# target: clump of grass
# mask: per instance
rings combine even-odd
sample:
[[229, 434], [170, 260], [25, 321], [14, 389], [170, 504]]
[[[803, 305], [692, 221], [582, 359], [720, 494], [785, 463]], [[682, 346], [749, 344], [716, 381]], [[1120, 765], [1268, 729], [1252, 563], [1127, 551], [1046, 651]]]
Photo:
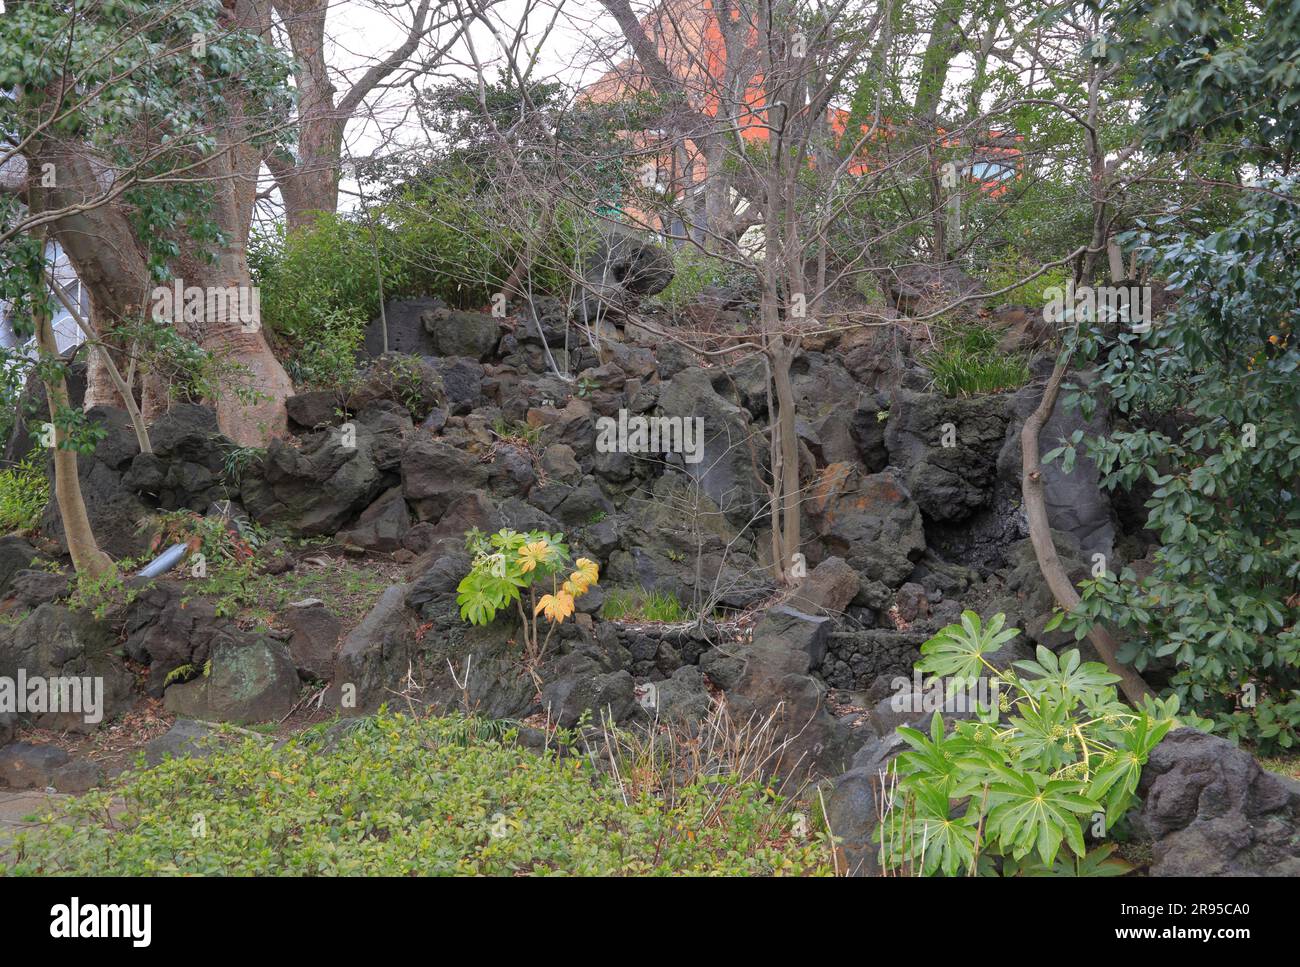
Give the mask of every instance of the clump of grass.
[[950, 397], [969, 397], [1016, 389], [1026, 384], [1030, 377], [1028, 365], [1023, 355], [1004, 353], [998, 350], [999, 334], [982, 326], [968, 326], [952, 330], [943, 337], [939, 348], [923, 355], [922, 361], [932, 374], [936, 389]]
[[50, 498], [49, 481], [42, 461], [34, 455], [30, 455], [10, 468], [0, 471], [0, 533], [31, 530], [39, 521], [43, 508]]
[[601, 609], [601, 616], [607, 620], [616, 621], [636, 621], [674, 623], [691, 620], [692, 614], [674, 595], [664, 592], [621, 589], [613, 589], [608, 592]]
[[503, 441], [531, 446], [537, 444], [540, 438], [541, 428], [531, 426], [523, 422], [510, 421], [499, 417], [493, 424], [493, 433]]

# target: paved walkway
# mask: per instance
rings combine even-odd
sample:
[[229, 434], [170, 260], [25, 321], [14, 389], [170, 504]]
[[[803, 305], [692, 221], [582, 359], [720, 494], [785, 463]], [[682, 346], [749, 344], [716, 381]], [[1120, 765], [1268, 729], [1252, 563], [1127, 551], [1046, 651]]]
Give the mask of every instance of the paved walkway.
[[37, 824], [24, 821], [27, 817], [43, 812], [54, 803], [67, 797], [61, 794], [44, 792], [36, 789], [24, 790], [0, 789], [0, 860], [4, 859], [5, 847], [22, 830], [32, 828]]

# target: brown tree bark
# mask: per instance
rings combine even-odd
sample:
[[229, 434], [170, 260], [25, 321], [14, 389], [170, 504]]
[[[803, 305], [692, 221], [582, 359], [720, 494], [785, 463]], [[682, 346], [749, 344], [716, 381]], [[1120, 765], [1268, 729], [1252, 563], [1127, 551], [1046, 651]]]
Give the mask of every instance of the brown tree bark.
[[283, 199], [289, 232], [308, 226], [321, 214], [337, 211], [340, 167], [345, 126], [358, 112], [365, 98], [379, 85], [408, 62], [432, 27], [429, 21], [431, 0], [419, 0], [404, 38], [394, 49], [372, 64], [336, 103], [337, 89], [331, 81], [325, 56], [327, 12], [332, 5], [328, 0], [273, 0], [272, 5], [285, 29], [295, 61], [295, 84], [298, 95], [296, 152], [272, 152], [265, 159]]
[[[90, 524], [79, 481], [76, 452], [61, 447], [66, 435], [57, 425], [57, 414], [68, 407], [69, 399], [65, 381], [61, 375], [57, 380], [46, 380], [45, 385], [51, 421], [55, 425], [53, 457], [56, 501], [63, 524], [66, 542], [76, 573], [80, 576], [98, 577], [113, 570], [114, 563], [99, 547]], [[41, 305], [36, 311], [34, 320], [38, 347], [43, 354], [58, 357], [57, 346], [48, 313]]]
[[[1039, 434], [1054, 410], [1061, 384], [1068, 370], [1068, 357], [1057, 363], [1038, 406], [1027, 418], [1021, 434], [1022, 464], [1022, 491], [1031, 540], [1040, 570], [1059, 606], [1065, 611], [1071, 611], [1080, 603], [1080, 598], [1059, 559], [1052, 537], [1045, 501], [1039, 451]], [[1088, 637], [1111, 672], [1120, 678], [1120, 687], [1130, 702], [1137, 704], [1153, 692], [1134, 669], [1118, 661], [1116, 643], [1103, 626], [1095, 625], [1088, 631]]]

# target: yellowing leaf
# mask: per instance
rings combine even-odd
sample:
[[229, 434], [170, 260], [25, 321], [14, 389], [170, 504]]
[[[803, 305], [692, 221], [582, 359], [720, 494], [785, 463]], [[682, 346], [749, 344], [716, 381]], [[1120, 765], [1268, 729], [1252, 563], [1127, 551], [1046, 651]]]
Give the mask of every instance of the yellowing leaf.
[[538, 565], [547, 563], [551, 557], [552, 551], [550, 545], [544, 541], [539, 541], [522, 546], [519, 551], [520, 569], [524, 574], [533, 571]]
[[582, 578], [586, 587], [599, 582], [599, 569], [597, 564], [589, 559], [585, 558], [579, 558], [575, 563], [575, 578], [580, 574]]
[[561, 590], [555, 594], [546, 594], [538, 602], [533, 614], [544, 613], [549, 620], [560, 623], [574, 612], [575, 603], [573, 595], [565, 590]]

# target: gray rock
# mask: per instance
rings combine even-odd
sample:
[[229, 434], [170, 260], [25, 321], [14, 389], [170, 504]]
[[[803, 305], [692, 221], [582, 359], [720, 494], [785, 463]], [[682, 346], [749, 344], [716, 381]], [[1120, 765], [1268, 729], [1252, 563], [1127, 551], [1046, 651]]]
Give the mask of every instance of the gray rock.
[[[82, 695], [80, 710], [29, 712], [23, 717], [37, 727], [86, 733], [94, 730], [126, 710], [131, 703], [134, 678], [116, 654], [117, 638], [114, 628], [84, 612], [74, 612], [56, 604], [43, 604], [29, 614], [17, 625], [0, 632], [0, 676], [16, 680], [21, 669], [29, 681], [39, 675], [52, 687], [55, 679], [75, 679]], [[98, 722], [85, 721], [91, 709], [84, 691], [86, 679], [91, 681], [92, 696], [102, 684], [102, 701]], [[60, 700], [76, 701], [76, 692], [59, 688]]]
[[387, 491], [366, 509], [355, 524], [338, 534], [339, 541], [368, 550], [382, 552], [392, 552], [402, 547], [404, 538], [412, 523], [411, 516], [401, 487], [394, 487]]
[[12, 534], [0, 538], [0, 599], [6, 596], [15, 575], [20, 571], [30, 569], [37, 554], [35, 548], [20, 536]]
[[143, 749], [147, 766], [153, 768], [169, 758], [197, 757], [205, 757], [215, 751], [215, 747], [210, 740], [215, 731], [211, 724], [179, 717], [166, 733], [147, 742]]
[[563, 482], [572, 482], [578, 480], [582, 475], [581, 467], [575, 458], [573, 449], [568, 445], [561, 443], [556, 443], [547, 447], [540, 458], [540, 467], [547, 478], [553, 479]]
[[289, 397], [285, 402], [286, 413], [291, 424], [300, 431], [313, 431], [322, 427], [335, 424], [341, 421], [339, 411], [342, 406], [338, 393], [332, 389], [304, 393]]
[[660, 721], [690, 725], [701, 721], [708, 715], [712, 700], [707, 689], [703, 673], [695, 665], [684, 665], [672, 673], [671, 677], [658, 683], [655, 688], [657, 701], [655, 711]]
[[417, 436], [409, 441], [402, 455], [401, 469], [404, 495], [412, 504], [421, 520], [438, 521], [456, 499], [467, 490], [481, 489], [488, 484], [488, 471], [474, 454], [440, 439]]
[[168, 688], [164, 696], [164, 704], [170, 710], [184, 717], [246, 724], [279, 720], [289, 713], [298, 698], [299, 676], [284, 644], [265, 636], [257, 636], [240, 641], [224, 642], [213, 648], [209, 674]]
[[0, 780], [13, 788], [44, 788], [52, 785], [55, 772], [70, 761], [68, 754], [56, 746], [17, 742], [0, 749]]
[[764, 447], [747, 411], [722, 397], [713, 389], [711, 372], [701, 368], [691, 368], [682, 371], [660, 387], [659, 412], [665, 417], [686, 419], [699, 418], [703, 421], [703, 444], [699, 462], [687, 463], [683, 459], [679, 466], [723, 512], [734, 525], [746, 525], [764, 500], [763, 483], [756, 473], [750, 446], [757, 446], [762, 453]]
[[[139, 526], [150, 514], [150, 507], [124, 484], [123, 477], [140, 450], [126, 411], [110, 407], [98, 406], [86, 411], [86, 420], [98, 425], [106, 434], [91, 454], [78, 454], [77, 461], [79, 482], [89, 521], [101, 549], [114, 558], [143, 556], [149, 549], [152, 533]], [[52, 496], [42, 513], [39, 529], [47, 537], [57, 542], [66, 551], [66, 538], [56, 499]]]
[[[345, 638], [339, 649], [333, 682], [327, 699], [345, 714], [354, 715], [373, 710], [392, 697], [390, 689], [396, 689], [410, 669], [414, 654], [416, 625], [414, 613], [406, 607], [407, 586], [394, 585], [387, 588], [375, 606]], [[347, 704], [350, 697], [355, 698], [355, 704]]]
[[860, 588], [860, 576], [841, 558], [832, 556], [822, 561], [808, 573], [791, 598], [791, 605], [801, 611], [816, 614], [841, 614], [856, 597]]
[[773, 732], [780, 748], [772, 764], [775, 773], [785, 779], [797, 780], [814, 775], [834, 775], [844, 767], [849, 739], [846, 727], [831, 715], [826, 705], [826, 687], [809, 673], [809, 656], [804, 650], [788, 647], [774, 640], [757, 641], [742, 650], [745, 668], [738, 681], [725, 695], [733, 721], [759, 723], [771, 719]]
[[[886, 777], [895, 758], [909, 748], [895, 730], [900, 724], [926, 730], [934, 711], [913, 711], [924, 706], [921, 696], [914, 693], [906, 695], [901, 691], [896, 694], [903, 700], [895, 702], [895, 695], [881, 700], [868, 712], [867, 721], [870, 731], [874, 732], [852, 757], [848, 771], [836, 778], [826, 802], [830, 826], [838, 840], [844, 869], [852, 876], [881, 876], [878, 845], [873, 840], [881, 818], [887, 811], [887, 798], [882, 792], [882, 781], [887, 789], [893, 783]], [[971, 717], [972, 711], [944, 714], [945, 722]]]
[[924, 633], [879, 628], [846, 633], [831, 640], [825, 659], [819, 664], [822, 678], [832, 687], [857, 691], [868, 689], [880, 679], [898, 676], [910, 676], [913, 668], [920, 656], [919, 647], [930, 636]]
[[732, 654], [719, 648], [714, 648], [706, 651], [700, 656], [699, 667], [717, 687], [726, 690], [733, 688], [739, 681], [745, 670], [745, 658]]
[[[946, 522], [964, 520], [977, 510], [991, 505], [997, 473], [997, 454], [1006, 434], [1008, 420], [1006, 396], [987, 396], [961, 399], [897, 390], [886, 425], [885, 440], [893, 466], [905, 468], [905, 483], [913, 499], [929, 519]], [[945, 429], [951, 424], [955, 446], [944, 446]]]
[[75, 759], [58, 768], [52, 775], [50, 784], [58, 792], [71, 795], [81, 795], [98, 786], [105, 780], [106, 776], [102, 767], [93, 761], [86, 759]]
[[832, 626], [831, 620], [824, 616], [813, 616], [787, 606], [778, 606], [769, 609], [753, 628], [753, 640], [755, 644], [762, 642], [773, 642], [804, 652], [809, 658], [809, 667], [818, 667], [825, 656]]
[[67, 599], [72, 591], [70, 575], [60, 572], [27, 570], [17, 572], [10, 583], [9, 594], [18, 612], [33, 609], [43, 604], [56, 603]]
[[425, 324], [432, 334], [436, 355], [444, 356], [467, 357], [481, 361], [490, 357], [495, 351], [500, 338], [500, 325], [497, 319], [488, 314], [453, 310], [443, 315], [426, 316]]
[[391, 353], [375, 359], [361, 376], [346, 397], [344, 406], [350, 412], [359, 414], [380, 401], [398, 405], [406, 410], [416, 423], [423, 421], [434, 408], [447, 408], [447, 399], [438, 370], [424, 357], [399, 353]]
[[1142, 774], [1137, 794], [1144, 800], [1137, 826], [1152, 840], [1154, 857], [1149, 871], [1151, 876], [1300, 876], [1300, 782], [1264, 771], [1250, 754], [1226, 740], [1184, 727], [1170, 732], [1152, 752]]
[[579, 309], [581, 321], [593, 323], [607, 310], [627, 310], [642, 297], [656, 294], [668, 286], [674, 275], [672, 259], [664, 249], [632, 231], [621, 228], [607, 229], [596, 245], [584, 268], [584, 298]]
[[339, 428], [331, 428], [309, 437], [300, 450], [279, 440], [272, 440], [265, 457], [256, 471], [245, 473], [241, 487], [242, 501], [253, 517], [263, 524], [278, 524], [299, 535], [308, 536], [336, 533], [340, 527], [371, 503], [383, 487], [383, 475], [371, 455], [372, 432], [362, 424], [353, 424], [356, 440], [352, 440]]
[[305, 680], [328, 681], [333, 677], [335, 654], [342, 628], [341, 622], [320, 600], [311, 599], [290, 604], [278, 617], [293, 632], [288, 642], [289, 653], [301, 677]]
[[[1063, 473], [1059, 459], [1043, 466], [1044, 499], [1051, 528], [1074, 536], [1087, 558], [1098, 552], [1110, 559], [1114, 550], [1115, 536], [1114, 517], [1109, 497], [1101, 488], [1098, 468], [1081, 450], [1071, 472]], [[1036, 408], [1042, 397], [1042, 385], [1034, 383], [1018, 391], [1009, 401], [1010, 420], [1005, 441], [997, 458], [998, 473], [1008, 487], [1019, 494], [1022, 462], [1020, 434], [1025, 418]], [[1105, 435], [1109, 429], [1106, 405], [1099, 405], [1090, 421], [1064, 404], [1064, 391], [1051, 416], [1040, 432], [1040, 446], [1044, 454], [1078, 431], [1092, 436]]]
[[552, 674], [558, 676], [542, 685], [542, 704], [549, 712], [553, 720], [562, 728], [571, 728], [576, 725], [584, 712], [590, 712], [592, 724], [599, 724], [605, 715], [615, 722], [621, 722], [631, 714], [636, 705], [633, 680], [629, 671], [602, 672], [596, 662], [584, 661], [569, 667], [559, 664]]
[[484, 366], [475, 358], [445, 356], [430, 360], [441, 378], [442, 386], [447, 398], [450, 414], [465, 415], [483, 403], [483, 388]]
[[435, 319], [450, 312], [444, 301], [435, 298], [388, 300], [383, 317], [376, 316], [368, 325], [364, 335], [364, 353], [373, 358], [391, 352], [418, 355], [432, 355], [436, 353], [431, 327]]
[[837, 462], [821, 471], [811, 490], [808, 507], [816, 533], [829, 554], [839, 556], [868, 581], [879, 581], [890, 587], [902, 585], [925, 549], [925, 537], [919, 509], [893, 471], [865, 475], [854, 466]]
[[217, 616], [213, 602], [201, 596], [190, 597], [190, 590], [183, 582], [168, 579], [140, 580], [135, 597], [126, 608], [124, 626], [126, 636], [124, 651], [128, 658], [150, 667], [146, 691], [153, 697], [162, 698], [167, 678], [172, 672], [185, 666], [201, 668], [211, 655], [214, 644], [243, 637], [233, 622]]

